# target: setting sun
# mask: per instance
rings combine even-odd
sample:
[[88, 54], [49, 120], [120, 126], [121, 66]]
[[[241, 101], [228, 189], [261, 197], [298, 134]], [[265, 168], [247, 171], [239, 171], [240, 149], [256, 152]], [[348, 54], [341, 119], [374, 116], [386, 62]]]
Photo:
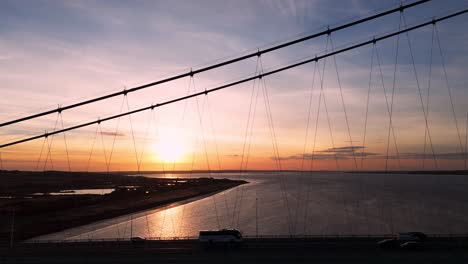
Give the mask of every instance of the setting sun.
[[187, 153], [189, 148], [187, 143], [183, 136], [179, 134], [174, 131], [161, 131], [160, 138], [159, 142], [153, 146], [153, 151], [157, 159], [163, 162], [177, 162], [182, 160]]

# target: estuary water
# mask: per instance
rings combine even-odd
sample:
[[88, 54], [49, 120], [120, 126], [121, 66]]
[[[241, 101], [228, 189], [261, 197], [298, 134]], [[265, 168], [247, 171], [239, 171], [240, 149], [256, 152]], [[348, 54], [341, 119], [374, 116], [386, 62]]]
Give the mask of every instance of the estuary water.
[[385, 234], [409, 231], [419, 231], [439, 234], [468, 233], [468, 176], [456, 175], [379, 174], [368, 173], [316, 172], [252, 172], [254, 173], [170, 174], [144, 175], [148, 177], [169, 177], [190, 178], [205, 177], [239, 179], [245, 180], [250, 183], [199, 199], [193, 199], [163, 207], [110, 219], [36, 238], [45, 240], [52, 239], [66, 240], [71, 239], [103, 239], [114, 238], [126, 239], [137, 236], [144, 237], [178, 237], [197, 236], [199, 231], [223, 228], [237, 228], [247, 235], [314, 235]]

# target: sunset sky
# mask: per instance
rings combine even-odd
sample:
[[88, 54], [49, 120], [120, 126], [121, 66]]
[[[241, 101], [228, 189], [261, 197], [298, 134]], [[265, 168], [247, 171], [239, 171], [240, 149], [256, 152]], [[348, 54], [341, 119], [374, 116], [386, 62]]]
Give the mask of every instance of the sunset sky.
[[[143, 170], [240, 169], [242, 160], [248, 160], [247, 169], [277, 169], [352, 170], [361, 168], [367, 170], [385, 169], [389, 120], [376, 54], [378, 50], [385, 89], [390, 100], [392, 88], [397, 38], [378, 42], [373, 52], [372, 44], [335, 56], [337, 68], [332, 57], [319, 62], [314, 78], [314, 62], [265, 78], [269, 104], [258, 82], [249, 82], [194, 99], [169, 105], [149, 111], [73, 131], [60, 135], [0, 149], [2, 168], [26, 170], [131, 171]], [[39, 1], [0, 1], [0, 123], [16, 118], [147, 83], [290, 40], [397, 6], [400, 1], [325, 1]], [[431, 45], [433, 27], [428, 26], [409, 33], [422, 98], [426, 107], [429, 76], [431, 46], [433, 54], [428, 113], [428, 122], [432, 143], [439, 169], [464, 169], [468, 101], [468, 32], [468, 14], [437, 23], [438, 36]], [[239, 63], [168, 83], [64, 112], [0, 128], [0, 144], [62, 128], [71, 126], [172, 99], [240, 79], [255, 73], [259, 60], [253, 58]], [[393, 110], [393, 125], [399, 156], [391, 134], [388, 163], [388, 169], [412, 169], [435, 168], [428, 136], [425, 148], [425, 121], [406, 35], [400, 35]], [[396, 13], [331, 35], [331, 42], [335, 48], [369, 39], [398, 29], [400, 14]], [[325, 36], [261, 56], [261, 65], [266, 70], [332, 50], [330, 42]], [[467, 8], [468, 1], [434, 0], [404, 11], [406, 23], [411, 25]], [[458, 126], [457, 131], [439, 50], [438, 39], [442, 51]], [[325, 67], [323, 87], [326, 109], [323, 101], [317, 115], [320, 92], [320, 75]], [[364, 134], [367, 96], [370, 76], [372, 76], [365, 141]], [[337, 73], [341, 84], [350, 134], [343, 109]], [[271, 109], [274, 130], [269, 127], [267, 114], [268, 105]], [[306, 133], [311, 90], [312, 94], [309, 129]], [[374, 56], [372, 74], [370, 70], [372, 52]], [[248, 120], [253, 121], [246, 134]], [[428, 155], [424, 162], [424, 148]], [[249, 107], [253, 100], [249, 119]]]

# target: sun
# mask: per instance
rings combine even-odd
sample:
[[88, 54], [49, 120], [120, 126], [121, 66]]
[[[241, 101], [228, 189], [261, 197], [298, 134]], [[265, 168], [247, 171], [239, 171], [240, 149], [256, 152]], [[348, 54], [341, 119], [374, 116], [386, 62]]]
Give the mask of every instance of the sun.
[[188, 151], [188, 145], [183, 135], [174, 131], [161, 131], [160, 135], [159, 142], [153, 145], [153, 151], [157, 159], [163, 162], [178, 162], [183, 160]]

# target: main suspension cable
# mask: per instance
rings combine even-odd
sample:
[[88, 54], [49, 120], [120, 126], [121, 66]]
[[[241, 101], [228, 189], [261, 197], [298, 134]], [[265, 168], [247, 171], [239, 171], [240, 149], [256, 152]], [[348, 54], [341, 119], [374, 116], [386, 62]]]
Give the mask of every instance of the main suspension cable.
[[319, 60], [354, 49], [381, 41], [425, 26], [445, 20], [467, 13], [468, 9], [464, 9], [464, 10], [436, 19], [431, 20], [411, 27], [388, 34], [344, 48], [319, 56], [301, 61], [260, 74], [230, 83], [221, 86], [178, 98], [138, 109], [90, 122], [71, 127], [64, 129], [16, 141], [0, 145], [1, 148], [29, 141], [75, 129], [106, 121], [128, 115], [144, 111], [150, 110], [155, 108], [185, 100], [194, 97], [203, 95], [220, 90], [256, 79], [271, 75], [290, 69]]
[[231, 64], [251, 58], [280, 49], [328, 34], [354, 26], [381, 17], [413, 7], [431, 1], [429, 0], [421, 0], [405, 5], [401, 5], [395, 8], [373, 15], [336, 27], [332, 28], [313, 34], [287, 42], [268, 48], [232, 59], [215, 64], [202, 68], [181, 74], [132, 88], [95, 98], [73, 104], [55, 109], [50, 110], [36, 114], [5, 122], [0, 124], [1, 127], [13, 124], [51, 114], [74, 108], [107, 99], [121, 95], [126, 95], [129, 93], [161, 84], [197, 74]]

